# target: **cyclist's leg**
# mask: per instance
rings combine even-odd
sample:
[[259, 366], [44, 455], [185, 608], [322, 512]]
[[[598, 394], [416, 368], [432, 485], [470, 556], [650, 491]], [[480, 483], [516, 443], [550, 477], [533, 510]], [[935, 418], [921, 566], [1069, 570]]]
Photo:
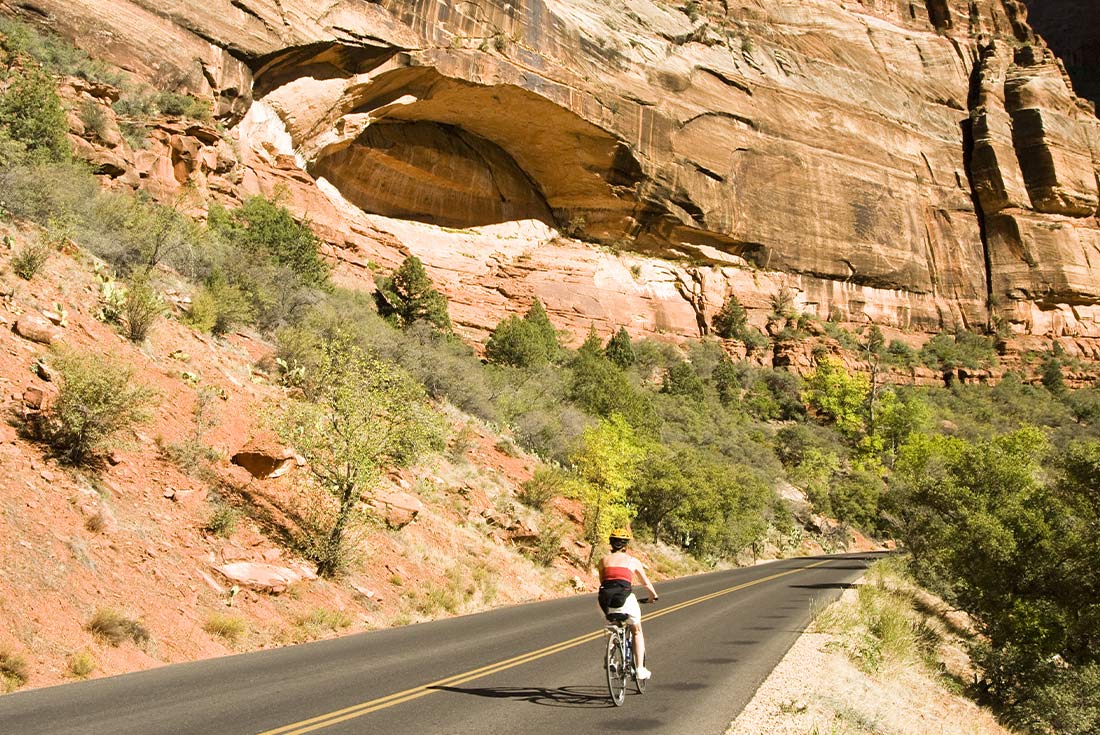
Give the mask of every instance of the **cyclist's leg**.
[[636, 623], [632, 621], [631, 626], [633, 633], [633, 651], [635, 659], [635, 666], [639, 668], [644, 668], [645, 660], [645, 644], [642, 629], [640, 622]]

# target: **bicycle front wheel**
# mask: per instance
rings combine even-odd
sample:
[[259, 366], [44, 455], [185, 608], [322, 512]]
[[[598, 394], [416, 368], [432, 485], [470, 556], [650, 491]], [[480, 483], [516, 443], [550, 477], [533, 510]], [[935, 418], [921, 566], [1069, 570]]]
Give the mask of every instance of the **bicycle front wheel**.
[[605, 665], [610, 696], [614, 706], [622, 706], [625, 700], [627, 677], [625, 654], [621, 635], [610, 635], [608, 639], [605, 660]]

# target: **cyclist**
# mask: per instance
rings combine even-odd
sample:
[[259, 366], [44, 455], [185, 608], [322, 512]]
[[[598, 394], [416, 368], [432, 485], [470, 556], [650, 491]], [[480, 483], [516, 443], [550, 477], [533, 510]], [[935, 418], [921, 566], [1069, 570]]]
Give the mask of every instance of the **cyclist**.
[[598, 602], [605, 615], [616, 613], [625, 614], [633, 633], [634, 656], [637, 665], [637, 677], [644, 680], [650, 678], [651, 673], [644, 665], [645, 646], [641, 624], [641, 614], [638, 601], [632, 590], [633, 581], [636, 575], [647, 589], [651, 600], [657, 600], [658, 596], [644, 569], [643, 565], [638, 559], [624, 551], [632, 536], [627, 529], [617, 529], [609, 535], [611, 552], [602, 557], [598, 563], [600, 583]]

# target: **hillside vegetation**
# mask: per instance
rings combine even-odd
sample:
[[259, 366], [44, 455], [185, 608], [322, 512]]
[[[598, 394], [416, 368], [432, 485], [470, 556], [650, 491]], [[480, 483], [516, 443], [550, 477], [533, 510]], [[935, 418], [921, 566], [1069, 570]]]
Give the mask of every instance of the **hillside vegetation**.
[[[715, 337], [679, 344], [633, 339], [625, 328], [605, 339], [593, 331], [573, 350], [537, 300], [498, 324], [479, 355], [453, 333], [445, 300], [414, 256], [366, 292], [336, 287], [309, 224], [296, 221], [277, 200], [250, 196], [231, 205], [203, 201], [198, 217], [134, 191], [100, 191], [94, 175], [69, 150], [66, 116], [51, 73], [99, 76], [109, 73], [52, 40], [4, 26], [0, 88], [0, 208], [8, 222], [38, 234], [8, 241], [8, 277], [33, 282], [49, 258], [88, 252], [104, 264], [95, 303], [79, 305], [139, 346], [163, 320], [215, 340], [251, 333], [274, 345], [256, 367], [274, 383], [263, 421], [301, 454], [307, 468], [293, 487], [299, 513], [269, 528], [271, 539], [311, 562], [322, 576], [337, 579], [369, 560], [370, 500], [394, 470], [448, 452], [461, 456], [471, 436], [456, 429], [453, 408], [502, 432], [496, 451], [539, 458], [517, 497], [535, 511], [569, 508], [568, 523], [543, 525], [525, 552], [544, 565], [572, 552], [589, 558], [612, 527], [631, 523], [638, 535], [709, 565], [799, 551], [811, 532], [828, 551], [850, 543], [849, 528], [905, 544], [917, 579], [972, 615], [978, 628], [976, 693], [997, 705], [1009, 721], [1033, 732], [1088, 733], [1100, 727], [1100, 604], [1100, 504], [1100, 392], [1091, 387], [1071, 391], [1062, 379], [1065, 357], [1056, 351], [1032, 356], [1040, 381], [1011, 372], [995, 385], [966, 382], [967, 373], [996, 361], [996, 336], [960, 331], [888, 343], [874, 326], [854, 332], [795, 313], [789, 293], [775, 292], [766, 335], [748, 325], [736, 299], [730, 298], [712, 324]], [[55, 402], [16, 424], [60, 462], [92, 474], [102, 469], [120, 433], [139, 425], [157, 405], [138, 374], [92, 350], [70, 348], [42, 358], [60, 388]], [[805, 375], [733, 357], [809, 341], [816, 345], [814, 368]], [[204, 443], [197, 401], [194, 437], [167, 452], [201, 472], [224, 462]], [[141, 114], [205, 115], [204, 105], [179, 97], [157, 97]], [[918, 363], [943, 375], [943, 386], [907, 385]], [[151, 94], [115, 77], [124, 107]], [[805, 493], [814, 514], [779, 498], [791, 485]], [[210, 620], [209, 627], [228, 639], [237, 635], [232, 621]], [[9, 655], [2, 676], [18, 685], [21, 669]], [[95, 125], [94, 108], [77, 113]], [[210, 518], [212, 532], [231, 522]], [[584, 544], [562, 543], [575, 532]]]

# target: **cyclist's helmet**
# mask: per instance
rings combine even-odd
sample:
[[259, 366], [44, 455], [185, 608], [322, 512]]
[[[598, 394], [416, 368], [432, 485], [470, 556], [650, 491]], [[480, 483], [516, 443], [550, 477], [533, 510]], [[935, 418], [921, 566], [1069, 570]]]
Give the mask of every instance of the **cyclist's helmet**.
[[611, 532], [609, 536], [609, 542], [613, 551], [618, 551], [625, 547], [632, 538], [629, 530], [624, 528], [620, 528]]

